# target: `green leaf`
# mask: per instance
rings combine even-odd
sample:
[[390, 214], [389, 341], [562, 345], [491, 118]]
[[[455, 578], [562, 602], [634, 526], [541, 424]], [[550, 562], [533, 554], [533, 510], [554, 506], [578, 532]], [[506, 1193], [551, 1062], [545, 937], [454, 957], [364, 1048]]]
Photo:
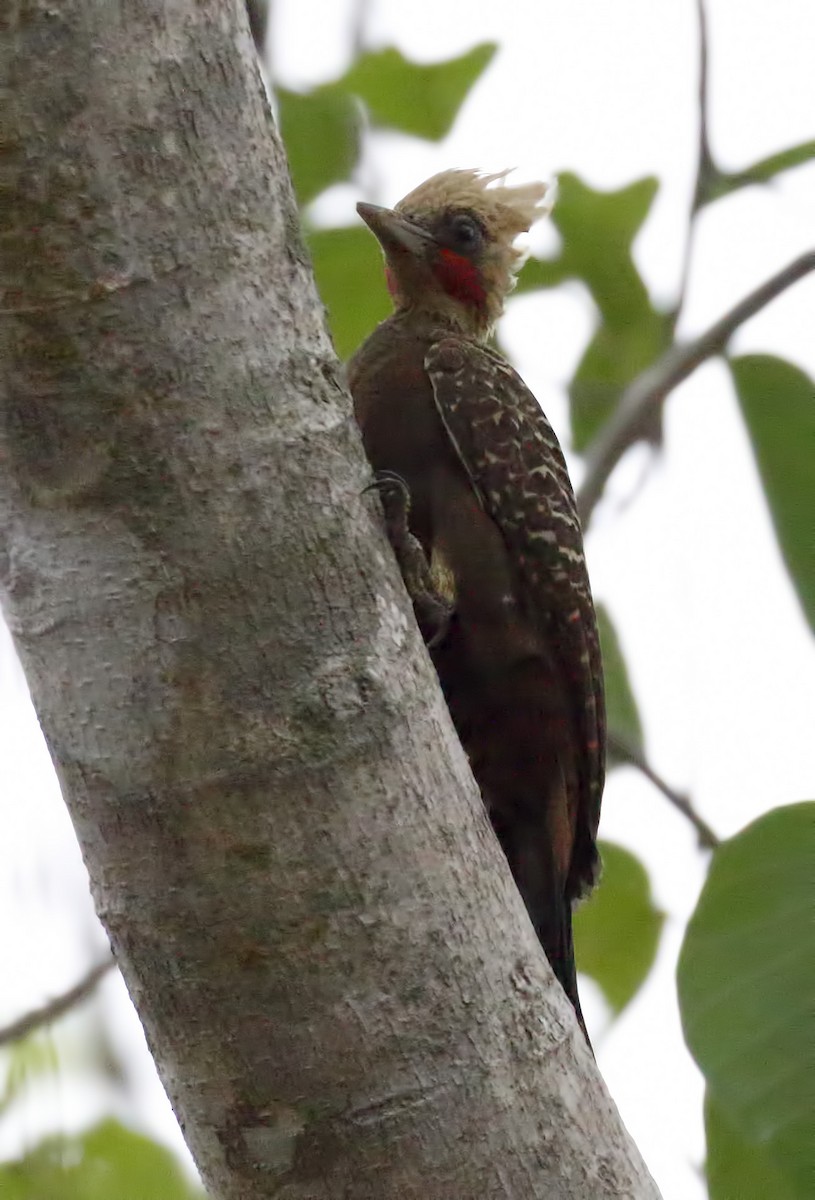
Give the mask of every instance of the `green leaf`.
[[176, 1159], [169, 1150], [111, 1120], [106, 1120], [78, 1137], [58, 1136], [46, 1138], [20, 1159], [0, 1165], [0, 1194], [4, 1200], [152, 1200], [206, 1200], [201, 1189], [189, 1183]]
[[[641, 373], [659, 359], [671, 343], [673, 330], [672, 317], [651, 310], [643, 313], [628, 326], [600, 325], [582, 357], [569, 387], [572, 439], [575, 450], [584, 451], [617, 406], [626, 387]], [[649, 440], [656, 442], [661, 441], [661, 420], [656, 418]]]
[[[633, 313], [640, 313], [651, 307], [647, 291], [632, 260], [632, 245], [650, 211], [659, 184], [655, 177], [646, 177], [615, 191], [604, 191], [591, 188], [572, 172], [564, 172], [558, 176], [558, 197], [551, 218], [562, 239], [561, 254], [549, 263], [556, 262], [562, 278], [577, 278], [586, 283], [605, 321], [614, 326], [627, 325]], [[524, 270], [518, 287], [525, 288], [524, 275], [530, 271], [533, 279], [535, 259]]]
[[813, 913], [815, 909], [815, 801], [773, 810], [716, 849], [700, 900], [686, 932], [678, 967], [679, 1002], [686, 1040], [707, 1081], [710, 1093], [724, 1119], [743, 1140], [765, 1149], [775, 1167], [794, 1190], [793, 1195], [810, 1197], [815, 1171], [815, 1029], [815, 954], [813, 950]]
[[547, 259], [529, 257], [524, 263], [517, 277], [516, 286], [512, 293], [513, 296], [540, 289], [546, 289], [558, 286], [570, 278], [569, 274], [561, 258]]
[[798, 368], [783, 360], [769, 355], [750, 355], [732, 359], [730, 365], [737, 394], [750, 437], [782, 555], [811, 628], [815, 629], [815, 381]]
[[5, 1063], [5, 1081], [0, 1097], [0, 1115], [4, 1114], [19, 1097], [23, 1095], [32, 1083], [39, 1078], [46, 1075], [58, 1075], [60, 1063], [56, 1045], [48, 1031], [39, 1030], [6, 1047], [4, 1055]]
[[664, 917], [654, 904], [649, 877], [642, 863], [627, 850], [613, 843], [603, 842], [600, 846], [603, 868], [600, 882], [590, 898], [575, 910], [574, 933], [578, 969], [593, 978], [601, 988], [613, 1012], [618, 1015], [638, 991], [651, 969], [655, 958]]
[[605, 683], [607, 722], [610, 729], [634, 749], [643, 752], [644, 740], [641, 720], [617, 634], [607, 609], [601, 604], [597, 604], [596, 609], [603, 661]]
[[796, 1200], [800, 1194], [787, 1182], [775, 1166], [766, 1146], [749, 1142], [731, 1125], [708, 1091], [705, 1100], [705, 1119], [707, 1150], [706, 1171], [710, 1200]]
[[803, 164], [815, 158], [815, 141], [809, 141], [769, 156], [738, 172], [713, 171], [708, 188], [700, 199], [699, 208], [744, 187], [769, 182], [778, 174]]
[[315, 275], [320, 293], [328, 312], [329, 324], [339, 356], [344, 360], [392, 309], [384, 281], [384, 266], [379, 245], [368, 230], [360, 226], [307, 232], [307, 239], [312, 256]]
[[654, 308], [633, 260], [631, 247], [649, 212], [659, 184], [649, 176], [613, 192], [596, 191], [569, 171], [559, 175], [558, 199], [551, 217], [562, 238], [560, 255], [548, 260], [530, 259], [521, 272], [518, 287], [521, 292], [535, 288], [556, 286], [567, 279], [578, 279], [586, 285], [598, 309], [602, 321], [581, 360], [570, 388], [572, 439], [575, 450], [584, 450], [614, 409], [625, 387], [669, 347], [673, 333], [673, 317]]
[[364, 53], [354, 63], [337, 85], [362, 98], [367, 108], [373, 124], [396, 129], [409, 134], [436, 141], [447, 135], [467, 94], [491, 61], [498, 47], [492, 43], [482, 43], [459, 57], [435, 64], [423, 65], [408, 61], [395, 47]]
[[299, 204], [303, 207], [328, 187], [349, 177], [357, 160], [360, 147], [360, 115], [353, 97], [337, 86], [328, 85], [302, 95], [279, 87], [276, 92], [281, 130], [286, 146], [290, 169]]

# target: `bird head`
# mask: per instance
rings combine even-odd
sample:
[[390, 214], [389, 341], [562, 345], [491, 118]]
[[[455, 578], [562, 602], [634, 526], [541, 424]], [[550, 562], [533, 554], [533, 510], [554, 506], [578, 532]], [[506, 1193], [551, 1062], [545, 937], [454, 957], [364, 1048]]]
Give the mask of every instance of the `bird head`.
[[516, 238], [552, 209], [553, 186], [538, 182], [508, 187], [503, 181], [508, 171], [488, 175], [476, 170], [447, 170], [431, 177], [403, 198], [392, 210], [361, 202], [356, 209], [381, 244], [386, 261], [386, 279], [397, 310], [411, 310], [470, 335], [485, 339], [503, 310], [504, 302], [513, 285], [524, 255], [515, 245]]

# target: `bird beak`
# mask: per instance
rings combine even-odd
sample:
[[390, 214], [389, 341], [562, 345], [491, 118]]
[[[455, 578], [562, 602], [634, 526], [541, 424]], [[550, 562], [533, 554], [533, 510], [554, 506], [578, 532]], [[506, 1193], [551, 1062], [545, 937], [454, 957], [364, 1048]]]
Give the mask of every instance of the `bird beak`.
[[358, 213], [375, 235], [386, 253], [399, 252], [407, 252], [417, 258], [424, 258], [435, 243], [432, 237], [423, 227], [393, 210], [373, 204], [360, 202], [356, 205]]

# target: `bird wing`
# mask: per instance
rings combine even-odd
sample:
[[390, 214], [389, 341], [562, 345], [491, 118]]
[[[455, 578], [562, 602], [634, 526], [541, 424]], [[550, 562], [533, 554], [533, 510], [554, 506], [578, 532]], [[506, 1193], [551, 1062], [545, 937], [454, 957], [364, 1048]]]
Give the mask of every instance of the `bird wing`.
[[[576, 502], [559, 442], [533, 394], [506, 360], [491, 349], [463, 338], [445, 336], [431, 345], [425, 359], [437, 410], [458, 456], [484, 508], [500, 528], [521, 581], [531, 619], [540, 624], [560, 663], [581, 745], [579, 766], [581, 811], [592, 845], [585, 848], [592, 863], [605, 770], [605, 713], [601, 654]], [[584, 877], [575, 881], [578, 887], [592, 881]]]

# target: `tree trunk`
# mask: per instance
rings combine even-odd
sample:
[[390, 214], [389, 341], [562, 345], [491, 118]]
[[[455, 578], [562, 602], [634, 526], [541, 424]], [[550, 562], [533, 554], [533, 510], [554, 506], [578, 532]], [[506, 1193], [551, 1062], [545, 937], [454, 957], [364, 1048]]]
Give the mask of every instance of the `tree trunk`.
[[240, 1], [29, 0], [11, 5], [4, 18], [14, 112], [2, 168], [2, 454], [0, 570], [5, 607], [90, 872], [94, 895], [173, 1104], [213, 1198], [295, 1198], [656, 1197], [537, 944], [486, 819], [382, 532], [375, 499], [360, 497], [368, 475], [299, 234], [296, 210]]

